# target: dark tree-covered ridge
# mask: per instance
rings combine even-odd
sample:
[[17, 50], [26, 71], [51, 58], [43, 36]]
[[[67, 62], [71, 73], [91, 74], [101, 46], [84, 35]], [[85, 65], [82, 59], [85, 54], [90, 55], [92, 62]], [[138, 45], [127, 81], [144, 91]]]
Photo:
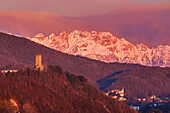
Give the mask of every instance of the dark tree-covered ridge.
[[124, 103], [118, 101], [106, 96], [103, 92], [100, 91], [95, 87], [89, 84], [89, 83], [84, 76], [71, 74], [68, 72], [63, 72], [59, 66], [48, 66], [46, 71], [41, 71], [35, 70], [28, 68], [24, 70], [20, 70], [16, 73], [0, 73], [0, 112], [5, 113], [10, 111], [10, 108], [1, 103], [1, 101], [7, 101], [10, 99], [14, 99], [18, 105], [21, 112], [26, 113], [24, 112], [45, 113], [100, 113], [134, 113], [136, 112]]

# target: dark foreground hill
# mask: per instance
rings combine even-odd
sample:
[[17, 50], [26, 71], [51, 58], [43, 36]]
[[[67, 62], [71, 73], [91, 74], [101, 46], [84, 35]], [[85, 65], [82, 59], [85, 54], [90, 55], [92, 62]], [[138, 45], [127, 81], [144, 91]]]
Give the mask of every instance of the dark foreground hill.
[[[0, 73], [0, 113], [12, 113], [12, 111], [20, 111], [23, 113], [135, 113], [136, 111], [130, 108], [125, 103], [119, 102], [108, 97], [101, 92], [96, 88], [88, 83], [86, 78], [82, 76], [77, 76], [68, 72], [62, 72], [62, 69], [58, 66], [48, 66], [47, 72], [43, 71], [42, 72], [33, 70], [32, 69], [20, 70], [16, 73]], [[13, 100], [16, 104], [12, 106]]]
[[165, 96], [170, 94], [170, 88], [169, 90], [170, 82], [169, 84], [170, 74], [170, 68], [150, 67], [143, 66], [139, 65], [127, 64], [114, 63], [110, 64], [105, 63], [94, 60], [66, 54], [56, 51], [35, 43], [30, 41], [26, 39], [13, 36], [2, 33], [0, 33], [0, 69], [18, 69], [27, 67], [33, 67], [35, 60], [35, 54], [43, 54], [43, 63], [45, 66], [51, 64], [60, 65], [64, 71], [68, 71], [75, 74], [79, 75], [83, 75], [87, 77], [89, 81], [94, 84], [98, 83], [98, 87], [104, 90], [113, 89], [118, 89], [124, 87], [125, 91], [127, 97], [142, 97], [149, 96], [153, 94], [158, 95], [163, 95]]

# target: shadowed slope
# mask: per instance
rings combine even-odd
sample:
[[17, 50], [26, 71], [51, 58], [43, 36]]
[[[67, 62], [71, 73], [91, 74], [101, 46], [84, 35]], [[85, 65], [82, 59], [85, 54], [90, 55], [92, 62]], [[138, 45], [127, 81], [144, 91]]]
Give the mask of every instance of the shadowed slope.
[[111, 84], [115, 82], [119, 79], [117, 78], [112, 78], [115, 76], [124, 72], [130, 71], [128, 70], [120, 70], [122, 71], [115, 72], [112, 74], [101, 79], [96, 82], [101, 86], [100, 89], [104, 90], [109, 87], [111, 86], [109, 85], [113, 85]]

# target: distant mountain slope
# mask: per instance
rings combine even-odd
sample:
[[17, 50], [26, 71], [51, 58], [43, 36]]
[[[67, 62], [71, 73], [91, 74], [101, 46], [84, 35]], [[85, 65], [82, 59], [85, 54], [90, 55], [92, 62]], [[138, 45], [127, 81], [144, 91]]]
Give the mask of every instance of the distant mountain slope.
[[[0, 72], [0, 89], [1, 87], [0, 94], [0, 113], [14, 113], [15, 110], [25, 113], [121, 113], [136, 113], [136, 111], [132, 109], [126, 104], [113, 99], [108, 97], [102, 92], [79, 77], [75, 75], [67, 73], [63, 73], [59, 68], [49, 66], [48, 70], [44, 72], [34, 71], [30, 69], [22, 70], [16, 73], [9, 73], [6, 75]], [[11, 99], [12, 99], [15, 106], [13, 108], [10, 104]]]
[[[83, 75], [87, 77], [89, 81], [90, 82], [94, 84], [100, 88], [106, 90], [110, 88], [115, 89], [124, 87], [125, 88], [125, 92], [128, 97], [133, 96], [133, 97], [142, 96], [147, 96], [152, 94], [159, 95], [169, 95], [170, 90], [169, 88], [170, 84], [169, 82], [170, 68], [150, 67], [145, 66], [128, 64], [112, 63], [111, 64], [98, 61], [78, 56], [75, 56], [56, 51], [26, 39], [2, 33], [0, 33], [0, 69], [18, 69], [23, 68], [28, 66], [31, 67], [34, 65], [35, 59], [35, 55], [38, 54], [42, 54], [43, 58], [43, 65], [47, 66], [47, 65], [51, 64], [60, 65], [64, 71], [68, 71], [71, 73], [79, 75]], [[116, 76], [111, 76], [116, 73]], [[109, 85], [107, 80], [110, 80]], [[124, 72], [123, 70], [129, 70]], [[123, 73], [117, 73], [118, 72], [122, 71], [121, 72]], [[115, 80], [116, 77], [116, 82]], [[113, 84], [118, 84], [116, 85]], [[144, 92], [142, 93], [139, 92]]]
[[161, 45], [160, 45], [156, 48], [149, 49], [147, 46], [143, 44], [139, 44], [135, 45], [127, 41], [126, 39], [122, 38], [121, 39], [117, 38], [110, 33], [108, 32], [100, 32], [98, 33], [94, 31], [90, 32], [84, 31], [86, 32], [84, 32], [76, 30], [68, 34], [66, 32], [62, 32], [59, 36], [55, 36], [54, 34], [50, 34], [52, 35], [46, 37], [41, 33], [32, 38], [29, 38], [30, 40], [48, 47], [59, 51], [77, 56], [77, 55], [85, 57], [102, 61], [106, 62], [110, 62], [129, 63], [140, 64], [150, 66], [155, 66], [170, 67], [170, 46], [166, 45], [165, 46]]
[[11, 33], [16, 34], [23, 36], [30, 36], [32, 37], [37, 34], [41, 32], [45, 35], [48, 35], [52, 33], [52, 32], [58, 35], [60, 32], [65, 31], [69, 33], [76, 29], [78, 29], [84, 31], [90, 31], [94, 30], [98, 32], [108, 31], [109, 32], [113, 34], [117, 37], [121, 37], [125, 38], [134, 44], [142, 43], [149, 46], [150, 47], [156, 47], [159, 45], [170, 45], [170, 28], [169, 30], [170, 24], [170, 8], [166, 7], [158, 8], [160, 7], [141, 7], [137, 8], [117, 10], [104, 14], [95, 15], [84, 17], [70, 17], [62, 16], [54, 14], [26, 12], [0, 12], [0, 31], [3, 32]]

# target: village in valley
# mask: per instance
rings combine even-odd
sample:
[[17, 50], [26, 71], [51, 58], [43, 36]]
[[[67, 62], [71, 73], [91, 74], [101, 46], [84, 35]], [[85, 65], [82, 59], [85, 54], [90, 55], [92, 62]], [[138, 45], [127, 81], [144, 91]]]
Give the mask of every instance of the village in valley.
[[150, 108], [155, 108], [166, 105], [166, 104], [170, 102], [170, 98], [168, 97], [162, 97], [160, 98], [155, 95], [151, 95], [150, 97], [142, 98], [140, 98], [134, 97], [134, 102], [132, 103], [130, 102], [129, 104], [129, 100], [126, 98], [125, 94], [126, 96], [125, 92], [125, 88], [123, 87], [121, 90], [117, 89], [113, 89], [106, 92], [105, 91], [105, 95], [112, 97], [114, 99], [119, 99], [117, 100], [125, 102], [132, 108], [133, 108], [138, 111], [140, 110], [147, 105], [148, 107], [148, 104]]

